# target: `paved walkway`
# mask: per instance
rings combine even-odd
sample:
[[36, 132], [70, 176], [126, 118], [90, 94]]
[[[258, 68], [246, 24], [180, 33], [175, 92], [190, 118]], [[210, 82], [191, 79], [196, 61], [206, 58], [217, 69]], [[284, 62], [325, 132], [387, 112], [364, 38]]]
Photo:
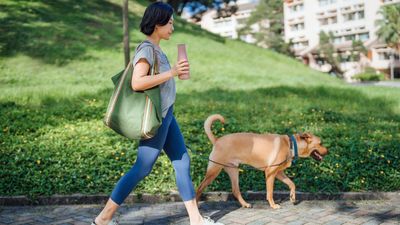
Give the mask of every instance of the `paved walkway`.
[[351, 83], [352, 85], [357, 86], [378, 86], [393, 87], [400, 88], [400, 81], [381, 81], [377, 82], [369, 82], [355, 83]]
[[[252, 209], [240, 208], [236, 202], [202, 202], [200, 208], [203, 215], [207, 215], [214, 219], [229, 225], [260, 225], [269, 224], [273, 225], [286, 224], [290, 225], [311, 224], [326, 224], [330, 225], [349, 224], [361, 224], [365, 225], [382, 224], [400, 224], [400, 200], [396, 199], [392, 201], [303, 201], [296, 205], [286, 202], [281, 203], [282, 209], [274, 210], [267, 206], [266, 202], [255, 201]], [[65, 225], [74, 224], [78, 225], [83, 224], [89, 224], [94, 216], [101, 210], [102, 205], [67, 205], [65, 206], [35, 206], [13, 207], [0, 207], [0, 224], [21, 224], [28, 225], [51, 224], [61, 224]], [[128, 224], [165, 225], [163, 224], [180, 225], [189, 224], [186, 212], [182, 203], [173, 203], [124, 205], [118, 212], [117, 218], [120, 220], [120, 224]]]

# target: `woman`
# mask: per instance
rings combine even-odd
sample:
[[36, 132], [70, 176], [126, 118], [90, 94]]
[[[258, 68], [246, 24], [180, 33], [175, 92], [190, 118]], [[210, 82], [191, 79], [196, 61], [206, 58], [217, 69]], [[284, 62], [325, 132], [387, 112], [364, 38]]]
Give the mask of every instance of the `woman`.
[[[222, 223], [216, 223], [208, 218], [203, 218], [200, 214], [195, 198], [194, 190], [190, 173], [190, 159], [185, 146], [183, 137], [173, 114], [173, 106], [176, 94], [174, 77], [184, 75], [189, 72], [189, 63], [185, 60], [181, 60], [171, 68], [167, 58], [159, 46], [160, 40], [169, 40], [170, 37], [174, 30], [173, 9], [167, 4], [160, 2], [156, 2], [147, 7], [140, 25], [141, 30], [147, 37], [146, 41], [140, 44], [137, 49], [133, 60], [134, 70], [132, 78], [132, 88], [137, 91], [142, 91], [160, 85], [162, 111], [163, 119], [162, 124], [155, 137], [145, 140], [139, 142], [138, 152], [136, 161], [132, 168], [119, 180], [103, 210], [95, 219], [91, 225], [118, 224], [112, 217], [118, 208], [136, 185], [150, 173], [154, 164], [162, 149], [163, 149], [171, 161], [176, 173], [176, 181], [178, 189], [188, 213], [191, 225], [208, 225], [212, 224], [223, 225]], [[147, 76], [149, 70], [154, 63], [153, 55], [154, 51], [158, 60], [160, 74], [156, 76]]]

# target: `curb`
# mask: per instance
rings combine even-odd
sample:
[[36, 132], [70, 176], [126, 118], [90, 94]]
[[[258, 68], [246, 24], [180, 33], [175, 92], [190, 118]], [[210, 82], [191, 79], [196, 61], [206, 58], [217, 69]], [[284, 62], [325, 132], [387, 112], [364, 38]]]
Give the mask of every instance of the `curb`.
[[[0, 206], [14, 206], [37, 205], [58, 205], [81, 204], [105, 204], [109, 197], [109, 195], [100, 194], [96, 195], [72, 194], [74, 195], [64, 195], [42, 196], [35, 198], [29, 198], [26, 196], [0, 196]], [[296, 199], [301, 201], [308, 200], [393, 200], [395, 199], [400, 200], [400, 192], [351, 192], [329, 193], [318, 193], [296, 192]], [[167, 202], [178, 202], [182, 201], [178, 193], [174, 192], [167, 194], [130, 194], [124, 202], [125, 204], [140, 203], [146, 203], [151, 204]], [[202, 194], [201, 201], [236, 201], [231, 192], [207, 192]], [[255, 192], [249, 191], [242, 193], [244, 198], [244, 199], [252, 201], [266, 199], [266, 192]], [[280, 201], [289, 199], [289, 192], [277, 191], [274, 194], [274, 200]]]

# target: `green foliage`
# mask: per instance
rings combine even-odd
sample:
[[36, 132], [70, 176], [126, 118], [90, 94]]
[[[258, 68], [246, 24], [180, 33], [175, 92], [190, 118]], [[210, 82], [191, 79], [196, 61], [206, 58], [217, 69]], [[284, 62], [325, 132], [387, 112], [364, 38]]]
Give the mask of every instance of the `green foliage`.
[[384, 74], [378, 73], [377, 72], [374, 68], [370, 67], [367, 67], [363, 73], [358, 74], [353, 77], [361, 81], [380, 81], [385, 79], [385, 78]]
[[352, 42], [352, 46], [350, 58], [350, 61], [359, 61], [360, 59], [360, 54], [362, 54], [366, 55], [368, 51], [367, 50], [362, 41], [358, 40], [353, 40]]
[[388, 45], [397, 49], [397, 51], [400, 51], [400, 19], [399, 21], [400, 15], [400, 4], [391, 4], [393, 5], [388, 5], [381, 8], [379, 12], [382, 17], [382, 18], [377, 20], [376, 23], [379, 28], [376, 33], [377, 33], [378, 37], [385, 41]]
[[[399, 152], [395, 149], [399, 144], [399, 129], [400, 115], [391, 111], [398, 102], [379, 97], [369, 98], [361, 92], [350, 88], [297, 86], [299, 87], [279, 86], [249, 90], [233, 90], [213, 89], [204, 91], [178, 94], [175, 112], [187, 143], [200, 154], [192, 156], [192, 176], [197, 186], [204, 175], [207, 163], [205, 159], [211, 150], [211, 146], [202, 128], [204, 119], [212, 113], [220, 113], [225, 116], [227, 122], [225, 126], [216, 123], [213, 129], [217, 136], [235, 132], [269, 132], [282, 134], [296, 132], [310, 131], [321, 137], [331, 152], [321, 164], [309, 159], [300, 159], [297, 164], [289, 169], [287, 173], [302, 191], [326, 191], [330, 192], [379, 190], [386, 191], [396, 190], [400, 187]], [[111, 89], [63, 100], [48, 98], [39, 106], [27, 106], [9, 102], [1, 102], [0, 122], [2, 123], [0, 168], [2, 180], [0, 187], [2, 195], [13, 195], [28, 194], [32, 196], [43, 195], [77, 193], [109, 193], [120, 176], [129, 169], [135, 160], [137, 143], [121, 138], [103, 126], [101, 121]], [[152, 173], [138, 188], [137, 192], [167, 192], [175, 189], [174, 173], [168, 158], [162, 153]], [[241, 173], [241, 190], [265, 190], [265, 183], [262, 172], [247, 170]], [[223, 172], [208, 190], [230, 190], [230, 181]], [[277, 189], [287, 189], [281, 183], [277, 182]]]
[[[290, 49], [290, 44], [286, 43], [283, 39], [284, 34], [283, 13], [283, 6], [282, 1], [278, 0], [263, 0], [259, 2], [259, 3], [255, 11], [254, 11], [246, 22], [246, 25], [238, 32], [241, 34], [246, 34], [250, 33], [254, 36], [258, 45], [262, 46], [266, 46], [272, 50], [286, 55], [293, 56], [293, 53]], [[251, 32], [251, 26], [254, 24], [259, 24], [260, 27], [260, 31], [256, 33]], [[265, 24], [268, 23], [268, 26]]]
[[[161, 44], [172, 64], [176, 60], [176, 43], [187, 43], [189, 59], [191, 64], [191, 79], [186, 81], [177, 80], [178, 91], [175, 114], [188, 145], [201, 155], [191, 154], [192, 164], [191, 174], [196, 187], [204, 177], [207, 161], [202, 158], [208, 156], [211, 146], [203, 130], [203, 122], [210, 114], [221, 113], [228, 122], [223, 126], [217, 122], [212, 130], [218, 137], [229, 133], [246, 131], [261, 133], [266, 132], [283, 134], [298, 131], [310, 131], [321, 137], [331, 152], [320, 164], [310, 159], [302, 159], [286, 172], [301, 191], [365, 191], [370, 190], [393, 191], [400, 189], [399, 153], [400, 139], [400, 103], [397, 90], [378, 87], [348, 87], [340, 81], [309, 69], [297, 61], [270, 51], [236, 41], [226, 40], [177, 19], [174, 37], [169, 41]], [[123, 53], [121, 43], [114, 47], [99, 44], [101, 40], [85, 43], [85, 53], [71, 53], [73, 57], [61, 64], [55, 62], [63, 60], [63, 46], [55, 47], [52, 60], [40, 54], [34, 56], [18, 47], [13, 54], [0, 60], [0, 155], [0, 195], [28, 195], [32, 197], [41, 195], [81, 193], [109, 193], [123, 173], [127, 172], [135, 161], [137, 144], [117, 135], [103, 125], [102, 121], [112, 89], [111, 76], [123, 67]], [[165, 154], [161, 154], [152, 172], [136, 189], [137, 193], [151, 193], [168, 192], [176, 189], [174, 170]], [[246, 170], [240, 174], [241, 190], [266, 190], [263, 172]], [[230, 190], [230, 182], [225, 172], [221, 174], [208, 190]], [[134, 26], [130, 28], [133, 45], [143, 38]], [[144, 2], [140, 5], [133, 2], [132, 13], [138, 15], [142, 13]], [[78, 19], [72, 26], [77, 30], [87, 25]], [[277, 190], [286, 190], [285, 186], [277, 182]], [[120, 17], [110, 22], [119, 24]], [[6, 46], [14, 41], [7, 40]], [[7, 36], [13, 30], [7, 30]]]
[[367, 73], [363, 73], [355, 75], [354, 78], [357, 79], [361, 81], [380, 81], [385, 79], [385, 78], [384, 74], [369, 73], [365, 72]]
[[332, 32], [326, 33], [322, 30], [319, 35], [320, 41], [318, 52], [320, 56], [324, 58], [324, 59], [328, 64], [332, 65], [332, 72], [342, 77], [343, 72], [340, 67], [340, 62], [356, 62], [360, 60], [361, 53], [362, 54], [366, 55], [367, 51], [362, 41], [357, 40], [353, 40], [351, 49], [347, 51], [351, 54], [344, 53], [335, 48], [333, 44], [334, 35]]
[[335, 56], [335, 52], [336, 54], [337, 52], [333, 45], [333, 34], [332, 32], [326, 33], [323, 31], [321, 31], [320, 34], [319, 48], [318, 51], [319, 53], [326, 61], [328, 63], [332, 66], [332, 71], [337, 74], [337, 75], [342, 76], [343, 72], [340, 68], [340, 61], [339, 57]]

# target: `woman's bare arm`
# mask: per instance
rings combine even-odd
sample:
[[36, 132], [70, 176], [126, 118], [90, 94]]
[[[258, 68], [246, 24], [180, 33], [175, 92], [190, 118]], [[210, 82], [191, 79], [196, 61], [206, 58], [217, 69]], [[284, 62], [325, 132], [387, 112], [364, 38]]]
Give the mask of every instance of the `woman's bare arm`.
[[144, 59], [140, 59], [134, 67], [134, 71], [132, 77], [132, 83], [131, 83], [133, 90], [137, 91], [141, 91], [149, 89], [163, 83], [177, 75], [187, 73], [189, 70], [189, 63], [185, 60], [181, 60], [168, 71], [159, 74], [154, 76], [148, 76], [148, 72], [150, 68], [149, 63]]

